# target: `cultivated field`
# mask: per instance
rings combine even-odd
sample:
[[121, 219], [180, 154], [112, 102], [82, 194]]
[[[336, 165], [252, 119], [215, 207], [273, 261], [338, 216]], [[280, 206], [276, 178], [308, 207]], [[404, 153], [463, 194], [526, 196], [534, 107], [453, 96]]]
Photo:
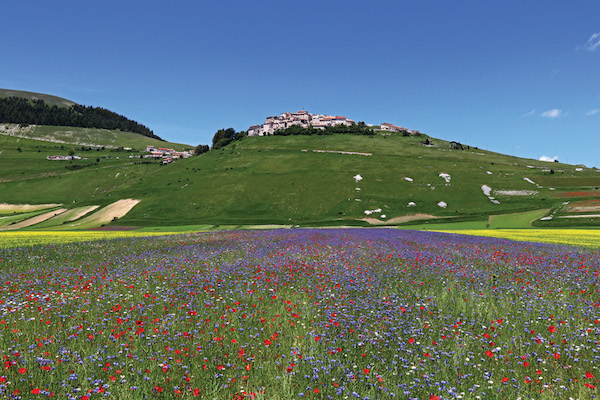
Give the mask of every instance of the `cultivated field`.
[[[0, 251], [0, 353], [5, 364], [0, 376], [0, 395], [5, 397], [90, 399], [103, 397], [118, 399], [165, 398], [248, 399], [336, 398], [385, 399], [393, 398], [440, 399], [594, 398], [599, 375], [600, 319], [598, 296], [599, 252], [556, 245], [511, 242], [507, 240], [440, 233], [379, 229], [333, 230], [287, 230], [219, 232], [142, 238], [134, 237], [76, 243], [18, 245], [23, 238]], [[108, 235], [126, 235], [130, 232], [93, 232]]]
[[440, 230], [440, 232], [455, 233], [478, 236], [501, 238], [520, 241], [526, 241], [558, 244], [596, 248], [600, 248], [600, 230], [584, 229], [498, 229], [491, 230], [486, 229], [467, 229], [463, 230]]

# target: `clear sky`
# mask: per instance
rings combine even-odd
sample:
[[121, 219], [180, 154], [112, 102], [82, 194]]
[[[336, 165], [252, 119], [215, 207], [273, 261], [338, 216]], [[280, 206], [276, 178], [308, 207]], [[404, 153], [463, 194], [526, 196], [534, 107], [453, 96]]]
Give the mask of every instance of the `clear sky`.
[[427, 133], [432, 136], [528, 158], [555, 157], [564, 162], [600, 167], [600, 2], [575, 0], [435, 1], [260, 1], [80, 1], [26, 1], [3, 1], [0, 28], [0, 87], [52, 94], [84, 104], [107, 108], [144, 124], [166, 140], [191, 144], [209, 144], [216, 129], [231, 127], [242, 131], [272, 115], [303, 109], [316, 113], [339, 115], [373, 124], [389, 122]]

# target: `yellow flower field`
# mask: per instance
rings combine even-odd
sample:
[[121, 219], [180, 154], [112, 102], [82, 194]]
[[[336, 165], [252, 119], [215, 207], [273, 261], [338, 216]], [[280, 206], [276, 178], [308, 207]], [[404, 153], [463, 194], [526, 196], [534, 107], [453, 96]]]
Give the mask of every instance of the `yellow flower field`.
[[173, 234], [178, 232], [146, 232], [124, 231], [19, 231], [15, 232], [0, 232], [0, 248], [11, 248], [24, 246], [43, 245], [89, 241], [122, 238], [156, 236]]
[[453, 233], [477, 236], [481, 236], [501, 238], [519, 241], [526, 241], [559, 244], [597, 248], [600, 247], [600, 230], [584, 229], [489, 229], [484, 230], [444, 230], [439, 232]]

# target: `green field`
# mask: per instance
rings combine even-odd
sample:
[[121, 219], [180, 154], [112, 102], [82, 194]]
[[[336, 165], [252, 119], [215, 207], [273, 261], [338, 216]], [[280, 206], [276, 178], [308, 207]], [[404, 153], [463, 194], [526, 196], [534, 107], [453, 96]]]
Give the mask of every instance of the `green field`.
[[0, 229], [10, 226], [11, 224], [15, 224], [25, 220], [47, 212], [50, 210], [45, 208], [45, 210], [33, 211], [31, 212], [19, 213], [12, 215], [6, 215], [0, 217]]
[[[550, 182], [572, 178], [594, 179], [598, 173], [593, 170], [576, 171], [574, 166], [552, 163], [555, 174], [550, 174], [547, 163], [478, 150], [450, 150], [447, 142], [434, 139], [435, 147], [426, 147], [420, 144], [424, 137], [335, 135], [334, 136], [251, 137], [233, 143], [224, 148], [165, 166], [139, 158], [140, 152], [75, 146], [76, 153], [88, 160], [48, 161], [46, 155], [65, 154], [72, 146], [0, 135], [0, 177], [0, 201], [12, 204], [33, 203], [62, 203], [69, 208], [93, 205], [104, 206], [119, 199], [132, 198], [142, 200], [128, 215], [112, 224], [135, 226], [219, 225], [285, 225], [318, 226], [367, 225], [365, 210], [382, 210], [367, 216], [384, 222], [403, 215], [426, 214], [441, 217], [423, 225], [453, 222], [469, 227], [480, 226], [483, 220], [488, 227], [524, 227], [543, 214], [542, 210], [559, 207], [565, 199], [561, 191], [550, 186], [532, 184], [526, 180]], [[482, 185], [490, 186], [497, 204], [483, 194]], [[353, 151], [373, 154], [369, 156], [339, 154], [334, 151]], [[531, 195], [510, 195], [530, 190]], [[450, 181], [446, 182], [441, 173], [450, 174]], [[438, 202], [446, 202], [447, 208], [438, 207]], [[141, 143], [151, 140], [140, 136]], [[355, 175], [360, 175], [363, 180], [355, 181]], [[405, 225], [419, 225], [417, 221]]]
[[533, 221], [534, 221], [548, 214], [549, 209], [543, 209], [541, 210], [536, 210], [527, 212], [510, 214], [498, 215], [490, 216], [489, 221], [489, 228], [495, 229], [510, 228], [530, 228]]

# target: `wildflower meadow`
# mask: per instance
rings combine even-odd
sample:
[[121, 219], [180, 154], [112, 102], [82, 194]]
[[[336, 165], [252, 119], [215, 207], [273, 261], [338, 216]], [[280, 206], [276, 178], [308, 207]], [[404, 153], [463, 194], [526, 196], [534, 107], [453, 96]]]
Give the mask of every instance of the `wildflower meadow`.
[[376, 229], [299, 230], [218, 232], [148, 237], [132, 237], [76, 243], [40, 244], [0, 249], [0, 397], [12, 399], [151, 399], [174, 398], [226, 399], [540, 399], [590, 399], [596, 396], [600, 375], [600, 332], [599, 255], [597, 250], [442, 233]]

